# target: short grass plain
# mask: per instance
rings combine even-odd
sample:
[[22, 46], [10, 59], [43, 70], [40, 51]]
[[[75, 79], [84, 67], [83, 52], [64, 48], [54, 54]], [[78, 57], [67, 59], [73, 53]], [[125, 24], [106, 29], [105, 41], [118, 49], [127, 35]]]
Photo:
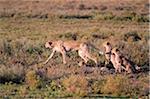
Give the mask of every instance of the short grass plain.
[[[148, 26], [150, 21], [148, 15], [149, 2], [146, 0], [127, 0], [123, 1], [115, 0], [87, 0], [89, 1], [81, 0], [72, 0], [68, 1], [62, 0], [36, 1], [0, 1], [0, 72], [0, 97], [5, 98], [51, 98], [49, 97], [57, 98], [64, 97], [62, 98], [72, 97], [83, 98], [81, 97], [92, 98], [110, 98], [114, 97], [135, 98], [148, 98], [149, 94], [149, 59], [148, 55], [149, 51], [148, 40], [149, 42], [149, 28]], [[58, 52], [46, 65], [42, 64], [51, 52], [51, 50], [45, 49], [44, 46], [45, 42], [49, 40], [59, 40], [57, 39], [66, 40], [71, 40], [75, 39], [81, 41], [88, 41], [103, 50], [102, 43], [105, 41], [110, 41], [114, 47], [118, 47], [125, 55], [143, 69], [137, 73], [133, 74], [120, 73], [122, 74], [113, 74], [101, 72], [99, 68], [104, 66], [105, 58], [104, 56], [100, 56], [94, 53], [98, 59], [100, 67], [95, 67], [95, 65], [92, 61], [88, 62], [89, 67], [79, 66], [78, 62], [82, 61], [75, 51], [68, 53], [67, 60], [68, 63], [63, 66], [61, 56]]]

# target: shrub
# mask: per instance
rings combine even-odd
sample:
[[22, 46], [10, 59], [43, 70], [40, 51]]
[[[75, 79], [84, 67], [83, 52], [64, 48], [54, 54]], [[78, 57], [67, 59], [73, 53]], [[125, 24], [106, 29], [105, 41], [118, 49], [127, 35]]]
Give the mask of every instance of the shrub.
[[12, 52], [12, 47], [9, 42], [4, 42], [3, 45], [3, 51], [6, 55], [10, 56], [8, 55], [12, 55], [13, 51]]
[[31, 90], [33, 90], [37, 88], [39, 88], [43, 85], [40, 84], [42, 84], [42, 80], [40, 78], [36, 73], [34, 70], [28, 70], [25, 77], [25, 81], [27, 85], [28, 85]]
[[33, 53], [40, 54], [42, 53], [42, 50], [40, 48], [36, 47], [29, 47], [26, 51], [30, 54], [35, 54]]
[[62, 19], [93, 19], [93, 16], [89, 15], [60, 15], [59, 18]]
[[132, 61], [136, 64], [141, 66], [148, 65], [149, 61], [148, 63], [149, 59], [148, 61], [148, 54], [149, 50], [148, 46], [144, 46], [148, 43], [144, 42], [132, 42], [128, 41], [128, 45], [126, 45], [125, 49], [124, 47], [124, 52], [127, 51], [127, 55], [131, 60]]
[[98, 94], [102, 93], [102, 89], [106, 81], [105, 79], [100, 79], [102, 80], [93, 81], [92, 86], [91, 84], [92, 92], [92, 93], [97, 94]]
[[79, 4], [78, 7], [79, 10], [83, 10], [86, 9], [85, 5], [83, 4]]
[[17, 93], [23, 97], [25, 97], [27, 94], [29, 90], [28, 90], [27, 86], [23, 85], [24, 86], [20, 86], [19, 89], [19, 93]]
[[0, 67], [0, 83], [11, 82], [9, 81], [16, 83], [21, 83], [24, 79], [24, 77], [25, 71], [23, 67], [19, 65], [17, 66], [18, 65], [13, 65], [10, 67], [2, 65]]
[[111, 13], [98, 13], [94, 14], [94, 19], [101, 20], [111, 20], [115, 18], [115, 16]]
[[54, 81], [52, 81], [47, 85], [46, 86], [47, 90], [48, 89], [47, 95], [51, 97], [57, 97], [62, 96], [66, 93], [63, 93], [64, 88], [62, 87], [64, 86], [60, 85], [60, 83], [56, 81], [52, 80]]
[[115, 76], [109, 76], [106, 78], [106, 82], [102, 88], [102, 90], [101, 88], [102, 93], [115, 95], [116, 96], [121, 95], [125, 95], [124, 91], [125, 93], [125, 88], [129, 87], [128, 86], [127, 78], [124, 76], [117, 75]]
[[3, 84], [0, 84], [0, 97], [3, 98], [9, 98], [16, 95], [17, 93], [18, 95], [19, 89], [19, 85], [17, 84], [15, 84], [11, 82]]
[[87, 95], [88, 93], [88, 82], [85, 77], [80, 75], [81, 76], [77, 75], [71, 75], [70, 77], [66, 77], [62, 82], [64, 87], [65, 87], [66, 91], [68, 94], [69, 95], [74, 96], [78, 96], [82, 97]]
[[104, 85], [101, 87], [99, 88], [101, 88], [101, 92], [105, 94], [111, 94], [115, 96], [124, 96], [135, 97], [139, 97], [143, 94], [140, 93], [144, 93], [144, 95], [146, 94], [145, 90], [146, 90], [145, 84], [148, 84], [148, 82], [146, 83], [144, 83], [139, 80], [135, 78], [130, 78], [130, 79], [125, 75], [110, 75], [105, 78], [106, 82], [102, 84]]
[[77, 40], [77, 37], [78, 35], [74, 33], [66, 33], [58, 35], [59, 38], [64, 39]]
[[114, 20], [119, 21], [132, 21], [133, 20], [133, 16], [116, 16], [114, 19]]
[[142, 39], [141, 38], [137, 33], [138, 32], [129, 32], [125, 34], [124, 37], [125, 42], [126, 41], [130, 40], [134, 41], [138, 41]]
[[135, 21], [140, 22], [150, 22], [150, 21], [149, 17], [143, 16], [137, 16], [135, 19]]

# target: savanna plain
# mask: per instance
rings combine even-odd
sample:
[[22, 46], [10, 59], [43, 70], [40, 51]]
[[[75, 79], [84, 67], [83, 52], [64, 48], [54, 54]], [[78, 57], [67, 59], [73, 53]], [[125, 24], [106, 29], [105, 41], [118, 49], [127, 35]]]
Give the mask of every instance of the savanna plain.
[[[148, 0], [42, 0], [4, 0], [0, 0], [0, 98], [8, 99], [23, 98], [39, 98], [43, 99], [58, 98], [126, 98], [139, 98], [148, 99], [150, 95], [149, 94], [150, 87], [149, 86], [149, 44], [148, 46], [149, 38], [149, 10], [150, 4]], [[62, 64], [62, 57], [60, 53], [56, 53], [50, 61], [46, 64], [42, 64], [48, 57], [52, 51], [51, 49], [46, 49], [44, 46], [45, 42], [49, 40], [60, 40], [58, 39], [66, 41], [69, 40], [86, 41], [91, 43], [100, 49], [104, 50], [102, 43], [109, 40], [113, 47], [117, 47], [121, 50], [123, 54], [141, 68], [137, 73], [125, 73], [127, 72], [118, 73], [102, 71], [100, 67], [107, 67], [105, 64], [106, 59], [104, 55], [100, 55], [93, 49], [91, 49], [91, 53], [97, 57], [99, 66], [96, 66], [93, 61], [89, 61], [84, 67], [79, 65], [80, 61], [83, 61], [78, 55], [76, 51], [67, 53], [67, 64]], [[112, 65], [107, 66], [112, 67]]]

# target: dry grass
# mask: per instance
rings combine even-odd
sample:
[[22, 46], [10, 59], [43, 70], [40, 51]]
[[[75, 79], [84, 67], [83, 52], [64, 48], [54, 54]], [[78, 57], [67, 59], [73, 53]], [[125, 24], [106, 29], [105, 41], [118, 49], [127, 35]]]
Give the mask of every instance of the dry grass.
[[[31, 0], [33, 1], [0, 1], [0, 72], [0, 82], [5, 84], [0, 85], [0, 95], [3, 99], [4, 96], [22, 98], [21, 95], [25, 98], [40, 98], [61, 97], [78, 96], [85, 97], [94, 94], [105, 95], [113, 96], [146, 97], [149, 93], [148, 80], [149, 76], [147, 72], [149, 69], [149, 60], [148, 56], [149, 50], [149, 46], [147, 46], [149, 40], [148, 11], [149, 4], [147, 0], [127, 0], [123, 1], [115, 0], [77, 0], [53, 0], [37, 1]], [[42, 64], [50, 54], [51, 50], [45, 49], [44, 44], [47, 40], [59, 40], [57, 39], [67, 40], [74, 39], [82, 41], [90, 41], [96, 46], [103, 50], [102, 43], [105, 41], [110, 41], [114, 47], [119, 47], [126, 56], [143, 69], [142, 73], [132, 74], [109, 74], [101, 72], [99, 67], [95, 67], [92, 61], [88, 62], [88, 67], [79, 67], [78, 63], [83, 60], [79, 57], [78, 58], [77, 52], [72, 52], [68, 53], [67, 60], [68, 64], [63, 65], [60, 53], [55, 54], [53, 58], [46, 65]], [[100, 66], [104, 66], [105, 56], [97, 56]], [[43, 92], [41, 95], [41, 89]]]

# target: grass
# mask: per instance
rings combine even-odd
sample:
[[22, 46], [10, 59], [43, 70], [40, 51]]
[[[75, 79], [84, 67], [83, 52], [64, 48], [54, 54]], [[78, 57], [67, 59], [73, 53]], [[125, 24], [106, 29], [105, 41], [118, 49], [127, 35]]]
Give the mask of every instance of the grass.
[[[55, 1], [51, 0], [52, 1], [35, 1], [31, 2], [19, 1], [8, 2], [0, 1], [0, 22], [0, 90], [0, 98], [39, 98], [64, 97], [62, 98], [71, 97], [103, 97], [119, 97], [142, 98], [148, 98], [149, 92], [149, 57], [148, 59], [149, 47], [147, 45], [149, 41], [149, 29], [148, 25], [149, 21], [147, 14], [148, 10], [147, 11], [148, 2], [145, 0], [140, 1], [136, 0], [119, 1], [119, 5], [116, 1], [112, 1], [104, 0], [106, 1], [90, 0], [84, 3], [84, 0], [69, 1], [59, 0]], [[44, 45], [47, 40], [59, 40], [57, 39], [66, 40], [71, 40], [88, 41], [103, 50], [102, 43], [105, 41], [109, 41], [113, 43], [113, 47], [119, 47], [126, 56], [143, 69], [140, 73], [134, 74], [109, 74], [101, 72], [99, 67], [96, 68], [92, 61], [88, 62], [88, 67], [80, 67], [78, 63], [82, 60], [77, 54], [77, 52], [72, 52], [68, 53], [67, 60], [68, 64], [63, 65], [60, 53], [55, 54], [53, 58], [46, 65], [42, 64], [51, 52], [51, 50], [45, 49]], [[97, 55], [100, 66], [104, 66], [105, 57]], [[34, 6], [38, 9], [33, 9]]]
[[[1, 90], [1, 92], [0, 97], [15, 98], [19, 97], [22, 98], [30, 98], [28, 97], [34, 98], [32, 97], [40, 98], [63, 97], [93, 97], [93, 98], [98, 96], [99, 97], [125, 97], [144, 98], [148, 98], [148, 86], [149, 86], [147, 82], [149, 82], [148, 79], [149, 78], [145, 76], [147, 75], [142, 75], [142, 78], [140, 77], [136, 79], [123, 75], [108, 75], [102, 76], [101, 75], [102, 79], [88, 79], [83, 76], [79, 77], [79, 75], [70, 75], [69, 77], [65, 77], [62, 81], [61, 79], [55, 80], [48, 82], [45, 83], [47, 84], [42, 84], [42, 87], [38, 87], [35, 89], [32, 88], [25, 84], [16, 84], [9, 82], [10, 83], [1, 84], [0, 88]], [[92, 82], [89, 81], [93, 80], [92, 81]], [[74, 81], [69, 81], [72, 80]], [[78, 81], [80, 80], [81, 82]], [[110, 82], [111, 80], [111, 84]], [[42, 94], [41, 92], [42, 90]]]

